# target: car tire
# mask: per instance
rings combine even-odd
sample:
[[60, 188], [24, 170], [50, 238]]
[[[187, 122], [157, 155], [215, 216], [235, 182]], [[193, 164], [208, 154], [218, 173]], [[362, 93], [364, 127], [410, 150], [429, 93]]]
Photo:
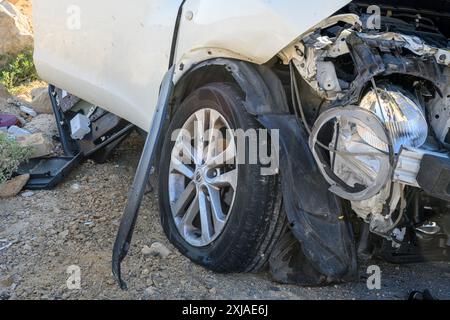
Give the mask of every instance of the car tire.
[[[176, 193], [171, 186], [173, 171], [171, 163], [176, 143], [172, 137], [177, 129], [181, 129], [194, 114], [208, 110], [210, 116], [217, 113], [223, 117], [223, 121], [233, 129], [259, 129], [260, 126], [255, 117], [246, 111], [243, 100], [238, 91], [232, 84], [213, 83], [193, 91], [178, 107], [167, 132], [162, 151], [159, 168], [159, 199], [162, 225], [165, 233], [170, 241], [184, 255], [196, 263], [216, 272], [226, 273], [233, 272], [249, 272], [258, 271], [265, 266], [275, 243], [281, 235], [283, 228], [286, 224], [285, 214], [281, 210], [281, 197], [278, 184], [278, 179], [277, 175], [267, 176], [261, 175], [261, 164], [239, 164], [235, 166], [237, 170], [237, 182], [235, 188], [229, 188], [233, 192], [233, 201], [228, 209], [227, 220], [220, 233], [213, 241], [202, 244], [195, 244], [191, 238], [186, 236], [191, 229], [196, 229], [192, 225], [188, 228], [181, 223], [182, 215], [178, 217], [174, 209], [177, 201], [171, 198]], [[199, 230], [191, 232], [201, 240], [208, 239], [209, 234], [203, 238], [202, 218], [196, 217]], [[209, 210], [214, 207], [211, 194], [207, 188], [203, 197], [205, 203], [210, 200]], [[189, 186], [189, 179], [183, 176], [184, 184]], [[193, 197], [198, 198], [203, 191], [198, 191]], [[177, 170], [175, 174], [177, 182], [180, 176]], [[195, 206], [191, 204], [187, 209]]]

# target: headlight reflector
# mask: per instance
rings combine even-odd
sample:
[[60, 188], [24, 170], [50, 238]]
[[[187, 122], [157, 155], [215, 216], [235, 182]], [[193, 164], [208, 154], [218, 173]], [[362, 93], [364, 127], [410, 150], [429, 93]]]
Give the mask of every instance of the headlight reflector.
[[[383, 89], [379, 89], [378, 96], [374, 90], [369, 91], [363, 98], [359, 107], [369, 110], [378, 116], [384, 123], [390, 134], [395, 152], [400, 152], [401, 147], [405, 146], [417, 148], [424, 144], [428, 135], [428, 127], [426, 119], [421, 107], [399, 89], [393, 86]], [[387, 152], [388, 148], [387, 144], [376, 136], [370, 131], [362, 127], [358, 127], [358, 132], [362, 139], [368, 144], [380, 150]]]

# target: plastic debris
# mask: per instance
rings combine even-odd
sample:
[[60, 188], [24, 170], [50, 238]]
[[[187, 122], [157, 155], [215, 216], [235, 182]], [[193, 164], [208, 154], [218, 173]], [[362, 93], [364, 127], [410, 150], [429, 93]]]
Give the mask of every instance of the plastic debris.
[[37, 112], [33, 110], [33, 109], [26, 106], [22, 106], [24, 105], [20, 106], [20, 111], [32, 117], [36, 117], [37, 116]]

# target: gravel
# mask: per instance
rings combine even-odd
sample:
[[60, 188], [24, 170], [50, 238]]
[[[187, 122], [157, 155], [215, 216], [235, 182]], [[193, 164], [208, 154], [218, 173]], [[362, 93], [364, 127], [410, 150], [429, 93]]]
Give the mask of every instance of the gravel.
[[[52, 191], [25, 192], [19, 197], [0, 201], [0, 247], [12, 243], [9, 247], [0, 251], [0, 299], [206, 299], [405, 299], [411, 291], [428, 289], [439, 299], [450, 299], [450, 263], [440, 262], [397, 266], [375, 261], [361, 267], [361, 280], [353, 283], [320, 288], [309, 288], [281, 285], [272, 281], [269, 273], [251, 274], [216, 274], [194, 264], [180, 254], [167, 240], [160, 226], [157, 196], [154, 192], [146, 195], [136, 228], [129, 256], [123, 263], [123, 274], [129, 288], [128, 292], [120, 290], [114, 281], [111, 272], [111, 259], [112, 247], [143, 143], [138, 135], [133, 135], [117, 151], [109, 163], [99, 165], [87, 160], [69, 176], [65, 182]], [[382, 290], [367, 290], [367, 266], [372, 264], [380, 266], [382, 273]], [[69, 290], [67, 284], [70, 274], [66, 272], [71, 265], [79, 267], [81, 278], [81, 289]]]

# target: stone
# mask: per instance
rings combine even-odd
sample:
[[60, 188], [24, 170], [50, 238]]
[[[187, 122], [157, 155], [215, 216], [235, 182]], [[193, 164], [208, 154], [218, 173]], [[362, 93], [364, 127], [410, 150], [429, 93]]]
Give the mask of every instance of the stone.
[[151, 255], [152, 251], [146, 244], [141, 251], [141, 254], [145, 256], [147, 256]]
[[77, 183], [75, 183], [71, 185], [70, 189], [71, 189], [73, 193], [79, 193], [81, 190], [81, 185]]
[[0, 4], [0, 40], [0, 55], [15, 55], [29, 48], [33, 48], [33, 35], [29, 19], [24, 15], [12, 4], [7, 1], [2, 1]]
[[153, 256], [157, 257], [166, 258], [172, 253], [168, 248], [161, 243], [157, 242], [156, 242], [151, 245], [151, 247], [145, 246], [143, 250], [142, 248], [142, 253], [146, 256]]
[[12, 277], [8, 276], [1, 278], [0, 279], [0, 288], [8, 288], [12, 286], [14, 282]]
[[69, 230], [64, 230], [63, 232], [59, 233], [58, 237], [59, 236], [62, 240], [63, 239], [67, 238], [69, 234]]
[[46, 156], [52, 153], [54, 146], [52, 142], [41, 133], [37, 133], [35, 134], [27, 135], [16, 137], [16, 141], [22, 146], [31, 148], [31, 158], [37, 158]]
[[31, 198], [34, 194], [34, 192], [30, 191], [25, 191], [27, 192], [24, 192], [20, 195], [24, 198]]
[[210, 294], [215, 295], [217, 294], [217, 289], [216, 288], [212, 288], [209, 290]]
[[24, 175], [18, 176], [0, 185], [0, 198], [8, 198], [17, 196], [27, 183], [30, 178], [30, 176], [31, 175], [28, 174]]
[[53, 114], [53, 109], [51, 101], [48, 93], [48, 89], [46, 88], [37, 88], [39, 89], [34, 89], [32, 92], [32, 96], [33, 98], [31, 104], [34, 110], [39, 114]]

